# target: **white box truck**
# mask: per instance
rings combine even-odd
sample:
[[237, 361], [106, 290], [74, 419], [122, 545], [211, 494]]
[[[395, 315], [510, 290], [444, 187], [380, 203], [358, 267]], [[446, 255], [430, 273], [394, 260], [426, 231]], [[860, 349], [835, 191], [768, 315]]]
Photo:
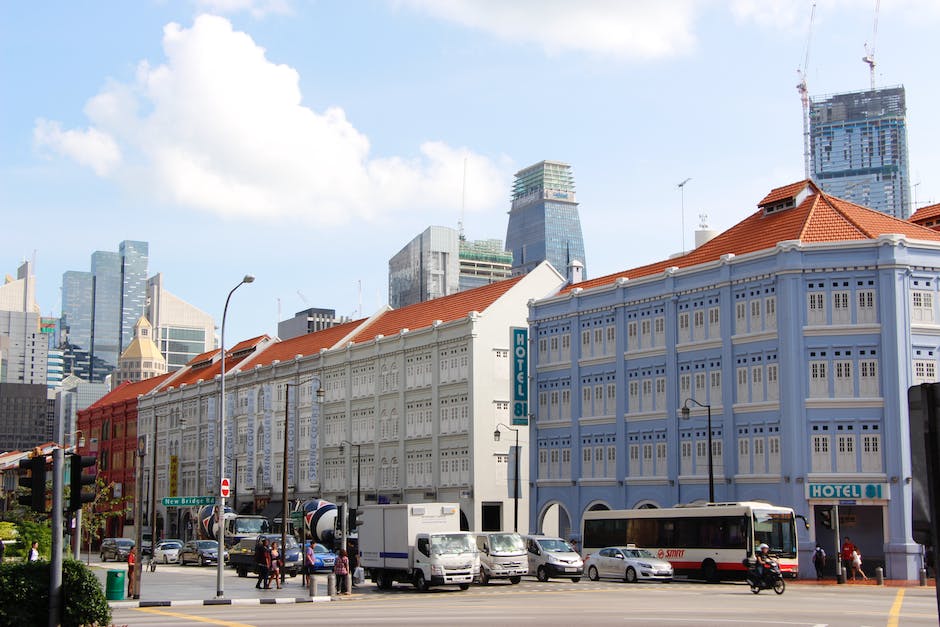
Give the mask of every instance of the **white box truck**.
[[507, 579], [513, 584], [518, 584], [521, 580], [522, 576], [528, 574], [528, 558], [524, 540], [518, 533], [510, 532], [484, 532], [476, 534], [477, 544], [480, 560], [480, 582], [485, 585], [492, 579]]
[[454, 503], [421, 503], [362, 506], [358, 515], [358, 537], [360, 553], [360, 563], [368, 577], [381, 589], [389, 589], [394, 582], [413, 584], [417, 590], [427, 590], [430, 586], [457, 585], [465, 591], [479, 574], [479, 560], [473, 533], [460, 531], [459, 505]]

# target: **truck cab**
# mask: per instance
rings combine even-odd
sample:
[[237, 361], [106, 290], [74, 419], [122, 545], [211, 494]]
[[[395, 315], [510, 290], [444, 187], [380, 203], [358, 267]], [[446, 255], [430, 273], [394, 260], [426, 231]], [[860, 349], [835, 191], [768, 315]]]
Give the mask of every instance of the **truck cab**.
[[420, 590], [426, 590], [430, 587], [444, 585], [457, 585], [466, 590], [479, 572], [479, 563], [473, 535], [466, 532], [455, 532], [453, 533], [417, 534], [415, 543], [413, 585]]
[[522, 576], [528, 573], [528, 559], [524, 540], [518, 533], [510, 532], [485, 532], [476, 534], [476, 540], [480, 563], [480, 582], [485, 585], [492, 579], [508, 579], [511, 584], [518, 584], [521, 580]]

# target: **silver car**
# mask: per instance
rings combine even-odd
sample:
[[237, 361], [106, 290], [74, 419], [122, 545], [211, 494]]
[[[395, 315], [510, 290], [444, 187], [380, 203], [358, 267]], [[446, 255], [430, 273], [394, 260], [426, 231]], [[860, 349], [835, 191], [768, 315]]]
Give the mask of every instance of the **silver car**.
[[648, 551], [631, 546], [606, 547], [588, 556], [584, 562], [585, 571], [591, 580], [595, 581], [602, 577], [610, 577], [620, 579], [630, 583], [634, 583], [641, 580], [656, 581], [671, 581], [674, 575], [673, 566], [667, 561], [658, 558]]
[[179, 562], [179, 553], [183, 545], [182, 540], [174, 540], [164, 540], [157, 543], [154, 553], [154, 560], [159, 563], [170, 564]]

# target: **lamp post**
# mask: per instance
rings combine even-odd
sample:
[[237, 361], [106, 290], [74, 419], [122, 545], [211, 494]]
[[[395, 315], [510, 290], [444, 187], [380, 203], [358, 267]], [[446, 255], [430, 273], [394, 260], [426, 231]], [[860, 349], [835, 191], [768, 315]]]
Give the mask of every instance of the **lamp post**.
[[357, 467], [357, 488], [356, 511], [358, 516], [359, 509], [361, 505], [361, 444], [355, 444], [347, 440], [342, 440], [340, 447], [340, 454], [344, 455], [343, 444], [348, 444], [352, 447], [356, 447]]
[[687, 398], [684, 403], [681, 409], [681, 415], [684, 420], [690, 419], [690, 413], [689, 402], [693, 403], [707, 410], [707, 448], [709, 496], [709, 502], [715, 503], [713, 462], [712, 443], [712, 434], [711, 405], [701, 403], [691, 398]]
[[231, 298], [235, 291], [244, 284], [251, 283], [256, 279], [253, 275], [246, 274], [240, 282], [229, 292], [224, 305], [220, 334], [220, 391], [219, 414], [219, 479], [220, 485], [217, 500], [218, 545], [217, 550], [217, 587], [216, 598], [224, 598], [224, 587], [223, 583], [224, 569], [224, 516], [225, 498], [221, 496], [221, 481], [224, 477], [225, 465], [225, 377], [226, 373], [225, 366], [225, 326], [228, 306]]
[[[160, 415], [154, 412], [153, 452], [152, 459], [150, 512], [151, 516], [151, 537], [150, 558], [153, 562], [153, 554], [156, 544], [157, 535], [156, 532], [156, 484], [157, 462], [157, 448], [159, 421]], [[142, 564], [143, 546], [141, 546], [141, 554], [138, 561]], [[141, 567], [138, 571], [138, 576], [143, 570]]]
[[494, 441], [499, 442], [501, 436], [500, 427], [515, 432], [515, 436], [514, 485], [513, 497], [514, 501], [514, 532], [518, 532], [519, 504], [520, 481], [519, 468], [520, 449], [519, 448], [519, 429], [510, 427], [502, 423], [498, 423], [494, 432]]
[[[285, 383], [284, 427], [283, 438], [282, 479], [282, 502], [281, 545], [280, 547], [282, 556], [286, 554], [286, 530], [288, 522], [288, 442], [289, 393], [290, 388], [315, 380], [317, 381], [316, 400], [318, 404], [322, 404], [325, 394], [320, 385], [319, 377], [314, 376], [299, 382], [293, 383]], [[285, 574], [283, 570], [281, 572], [281, 580], [283, 583]]]

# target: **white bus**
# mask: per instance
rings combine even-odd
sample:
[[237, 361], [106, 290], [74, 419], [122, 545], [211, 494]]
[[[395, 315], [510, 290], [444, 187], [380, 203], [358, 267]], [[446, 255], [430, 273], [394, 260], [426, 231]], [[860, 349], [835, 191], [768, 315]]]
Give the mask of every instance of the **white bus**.
[[655, 555], [672, 563], [676, 573], [690, 574], [710, 581], [741, 576], [746, 569], [742, 562], [745, 558], [753, 556], [760, 544], [766, 543], [777, 560], [784, 576], [796, 578], [798, 574], [797, 539], [795, 517], [792, 509], [758, 502], [714, 503], [657, 509], [597, 510], [585, 512], [582, 521], [582, 552], [584, 557], [605, 547], [632, 544], [650, 551]]

